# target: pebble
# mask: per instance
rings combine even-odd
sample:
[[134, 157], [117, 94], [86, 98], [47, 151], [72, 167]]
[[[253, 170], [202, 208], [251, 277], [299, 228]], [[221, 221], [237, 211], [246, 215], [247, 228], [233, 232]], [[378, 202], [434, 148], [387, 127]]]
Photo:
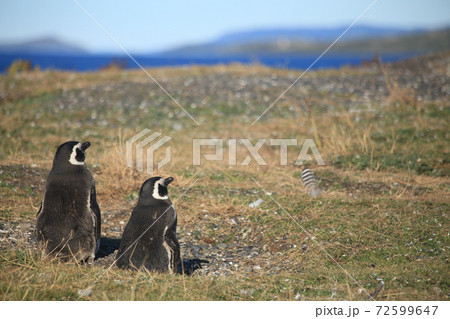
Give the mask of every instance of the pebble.
[[81, 297], [88, 297], [92, 295], [92, 289], [88, 288], [89, 289], [79, 289], [78, 291], [78, 295]]

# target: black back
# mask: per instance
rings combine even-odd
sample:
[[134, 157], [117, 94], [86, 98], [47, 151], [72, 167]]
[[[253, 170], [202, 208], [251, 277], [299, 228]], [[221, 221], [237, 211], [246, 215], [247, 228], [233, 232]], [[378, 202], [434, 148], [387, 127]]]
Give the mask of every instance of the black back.
[[54, 157], [52, 168], [48, 176], [44, 198], [37, 216], [36, 232], [38, 242], [44, 246], [47, 254], [51, 254], [67, 260], [72, 256], [79, 260], [84, 260], [94, 256], [100, 237], [101, 221], [100, 210], [96, 198], [95, 184], [92, 174], [84, 162], [85, 158], [85, 150], [90, 146], [89, 142], [81, 143], [74, 141], [69, 141], [59, 146]]
[[153, 177], [144, 182], [141, 188], [137, 205], [133, 210], [129, 221], [124, 230], [119, 250], [117, 254], [117, 267], [124, 268], [138, 269], [144, 267], [150, 271], [161, 272], [177, 272], [180, 262], [180, 250], [178, 241], [176, 237], [177, 215], [168, 196], [167, 185], [174, 180], [171, 177], [164, 179], [160, 177]]

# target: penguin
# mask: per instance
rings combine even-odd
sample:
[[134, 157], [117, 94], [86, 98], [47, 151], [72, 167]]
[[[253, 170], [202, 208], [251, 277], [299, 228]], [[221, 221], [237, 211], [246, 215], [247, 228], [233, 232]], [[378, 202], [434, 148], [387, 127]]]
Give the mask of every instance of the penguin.
[[95, 182], [91, 172], [85, 163], [85, 151], [92, 144], [85, 142], [70, 141], [60, 145], [55, 154], [52, 167], [48, 175], [44, 196], [40, 209], [37, 214], [36, 229], [36, 237], [39, 245], [46, 255], [55, 257], [63, 261], [67, 261], [73, 258], [77, 261], [91, 263], [94, 259], [100, 243], [101, 221], [101, 213], [96, 197]]
[[145, 268], [151, 272], [166, 273], [176, 273], [179, 271], [181, 262], [180, 253], [180, 246], [176, 236], [177, 218], [177, 214], [171, 201], [168, 196], [168, 185], [173, 181], [172, 177], [165, 178], [159, 177], [152, 177], [144, 182], [141, 187], [137, 205], [133, 210], [129, 220], [124, 230], [116, 259], [117, 266], [122, 269], [138, 269]]

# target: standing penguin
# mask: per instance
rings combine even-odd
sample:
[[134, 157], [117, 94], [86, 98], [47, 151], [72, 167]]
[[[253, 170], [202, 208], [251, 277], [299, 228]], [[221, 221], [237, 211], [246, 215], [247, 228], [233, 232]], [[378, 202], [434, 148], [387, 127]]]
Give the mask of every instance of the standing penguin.
[[173, 181], [172, 177], [165, 178], [157, 177], [153, 177], [144, 182], [140, 190], [137, 206], [133, 210], [129, 221], [125, 228], [117, 255], [117, 265], [119, 268], [138, 269], [143, 267], [151, 271], [163, 273], [164, 272], [174, 273], [177, 272], [181, 263], [180, 254], [180, 247], [176, 237], [177, 215], [171, 201], [168, 196], [167, 186]]
[[76, 141], [69, 141], [59, 146], [54, 157], [52, 169], [48, 175], [44, 198], [37, 216], [36, 232], [37, 240], [47, 255], [51, 255], [66, 260], [72, 257], [79, 261], [92, 261], [99, 247], [101, 223], [100, 210], [96, 200], [95, 182], [92, 174], [85, 163], [85, 151], [90, 146], [89, 142], [80, 143]]

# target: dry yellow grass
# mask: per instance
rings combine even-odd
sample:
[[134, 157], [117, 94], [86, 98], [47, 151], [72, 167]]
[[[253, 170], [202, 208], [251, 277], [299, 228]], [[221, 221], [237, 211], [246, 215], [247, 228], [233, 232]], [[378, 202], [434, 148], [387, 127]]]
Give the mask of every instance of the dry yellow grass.
[[[375, 110], [345, 109], [326, 97], [304, 95], [301, 99], [305, 105], [331, 104], [330, 110], [300, 109], [297, 95], [288, 96], [272, 111], [281, 113], [250, 125], [245, 117], [231, 114], [227, 122], [209, 111], [226, 103], [213, 100], [207, 109], [198, 110], [198, 117], [204, 120], [198, 128], [182, 117], [183, 130], [178, 131], [163, 120], [148, 128], [171, 136], [172, 161], [154, 175], [175, 177], [171, 191], [178, 213], [180, 232], [199, 232], [196, 244], [215, 245], [226, 243], [253, 245], [272, 254], [265, 257], [242, 260], [241, 267], [260, 265], [262, 269], [249, 272], [234, 271], [232, 276], [196, 276], [188, 278], [111, 269], [96, 283], [88, 300], [363, 300], [367, 298], [363, 290], [373, 291], [380, 276], [387, 284], [378, 298], [382, 300], [448, 300], [448, 254], [445, 248], [448, 244], [448, 219], [444, 217], [449, 208], [448, 148], [448, 103], [442, 100], [419, 106], [403, 96], [411, 94], [386, 76], [390, 94]], [[95, 73], [42, 72], [18, 75], [14, 78], [0, 78], [0, 87], [8, 92], [2, 103], [0, 126], [7, 138], [1, 144], [1, 222], [15, 231], [16, 242], [5, 235], [2, 239], [0, 267], [0, 289], [3, 300], [73, 300], [78, 298], [78, 290], [88, 287], [103, 274], [105, 268], [42, 261], [23, 235], [28, 224], [32, 224], [43, 194], [43, 180], [49, 170], [56, 147], [64, 141], [74, 139], [92, 141], [85, 160], [95, 176], [100, 208], [112, 215], [130, 213], [139, 187], [149, 176], [125, 165], [125, 141], [143, 128], [145, 121], [139, 122], [141, 115], [138, 106], [124, 115], [98, 103], [98, 114], [104, 107], [106, 126], [92, 120], [90, 109], [66, 110], [56, 114], [45, 106], [61, 99], [60, 91], [77, 92], [108, 83], [148, 83], [149, 79], [140, 71], [113, 71]], [[299, 72], [269, 69], [262, 66], [222, 65], [213, 67], [169, 68], [151, 70], [152, 74], [165, 85], [192, 76], [225, 76], [233, 81], [245, 76], [298, 76]], [[253, 144], [259, 139], [298, 138], [298, 147], [289, 147], [287, 167], [279, 165], [280, 147], [262, 146], [259, 152], [268, 165], [259, 167], [253, 159], [249, 165], [229, 166], [227, 141], [231, 138], [248, 138]], [[306, 137], [314, 139], [327, 165], [319, 166], [314, 161], [305, 163], [319, 176], [324, 195], [318, 198], [310, 198], [300, 179], [301, 167], [293, 164]], [[223, 161], [207, 161], [203, 158], [200, 167], [192, 164], [192, 138], [224, 138], [225, 154]], [[349, 76], [358, 76], [367, 71], [347, 69], [313, 72], [309, 76], [320, 79], [345, 72]], [[254, 179], [314, 237], [314, 241], [262, 191]], [[351, 280], [320, 248], [317, 242], [356, 278], [363, 288]], [[239, 165], [249, 153], [239, 143], [237, 157]], [[299, 115], [294, 119], [284, 116], [293, 103]], [[262, 206], [252, 210], [248, 205], [259, 197], [265, 200]], [[271, 268], [287, 264], [292, 270], [283, 269], [271, 275]], [[231, 218], [240, 219], [238, 227], [232, 223]], [[71, 119], [80, 119], [81, 129]], [[40, 112], [42, 116], [37, 120], [32, 115]], [[146, 120], [158, 115], [155, 110]], [[198, 179], [195, 185], [179, 198]]]

